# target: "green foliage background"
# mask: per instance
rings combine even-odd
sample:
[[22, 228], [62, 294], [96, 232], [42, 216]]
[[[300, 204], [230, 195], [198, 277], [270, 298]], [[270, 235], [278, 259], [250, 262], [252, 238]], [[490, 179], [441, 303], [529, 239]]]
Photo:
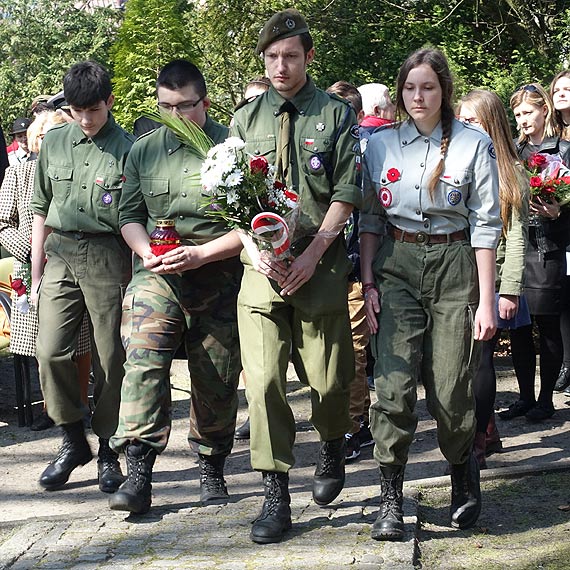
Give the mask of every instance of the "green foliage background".
[[[25, 115], [34, 96], [59, 91], [66, 68], [78, 60], [93, 58], [107, 66], [113, 73], [116, 97], [115, 116], [129, 130], [134, 120], [154, 103], [154, 83], [159, 69], [172, 58], [189, 58], [201, 67], [206, 77], [216, 117], [227, 123], [232, 107], [240, 100], [243, 87], [248, 80], [264, 72], [262, 62], [253, 52], [261, 25], [273, 12], [291, 5], [288, 1], [256, 0], [128, 0], [125, 13], [112, 9], [77, 10], [75, 0], [0, 0], [0, 116], [5, 130], [16, 116]], [[456, 93], [460, 95], [472, 88], [482, 87], [494, 90], [506, 101], [518, 84], [537, 80], [547, 86], [552, 76], [567, 64], [570, 48], [567, 40], [570, 11], [568, 0], [453, 0], [449, 3], [435, 0], [299, 0], [295, 5], [306, 17], [314, 37], [317, 55], [309, 71], [318, 85], [324, 88], [341, 78], [359, 85], [373, 80], [393, 85], [400, 65], [411, 51], [426, 45], [439, 46], [447, 55], [456, 78]]]

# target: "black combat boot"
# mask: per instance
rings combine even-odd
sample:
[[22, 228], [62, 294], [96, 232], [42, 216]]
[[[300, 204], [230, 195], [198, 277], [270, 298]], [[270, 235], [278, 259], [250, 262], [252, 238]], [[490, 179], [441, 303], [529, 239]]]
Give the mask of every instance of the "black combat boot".
[[109, 497], [109, 505], [111, 509], [127, 511], [138, 514], [143, 514], [149, 511], [151, 503], [152, 475], [152, 470], [157, 454], [153, 448], [141, 442], [128, 444], [125, 451], [127, 466], [127, 478], [117, 491]]
[[404, 466], [385, 466], [380, 468], [381, 486], [380, 507], [378, 516], [372, 528], [371, 537], [376, 540], [401, 540], [404, 534], [403, 511], [403, 488]]
[[248, 417], [246, 421], [239, 427], [235, 431], [234, 438], [237, 440], [243, 440], [250, 439], [250, 418]]
[[227, 503], [229, 496], [223, 473], [226, 455], [215, 455], [209, 456], [198, 453], [198, 460], [200, 471], [200, 501], [203, 506], [214, 504], [223, 504]]
[[263, 472], [263, 478], [265, 499], [259, 517], [254, 521], [250, 535], [253, 542], [264, 544], [280, 542], [285, 532], [290, 529], [292, 525], [290, 503], [290, 496], [288, 488], [289, 478], [288, 473], [268, 472]]
[[114, 493], [125, 480], [120, 467], [118, 454], [109, 447], [109, 439], [99, 438], [98, 463], [97, 461], [98, 471], [98, 477], [99, 489], [105, 493]]
[[63, 442], [56, 457], [43, 472], [38, 483], [46, 490], [54, 490], [64, 485], [68, 480], [71, 473], [76, 467], [84, 465], [91, 461], [93, 456], [85, 435], [82, 420], [74, 423], [62, 425], [63, 437]]
[[345, 480], [345, 471], [346, 441], [344, 436], [334, 440], [321, 442], [321, 445], [313, 482], [313, 497], [316, 504], [323, 506], [328, 504], [334, 500], [339, 494], [343, 488]]
[[465, 529], [472, 527], [476, 522], [479, 516], [481, 509], [481, 498], [479, 465], [473, 452], [464, 464], [451, 465], [452, 496], [450, 512], [451, 524], [454, 528]]

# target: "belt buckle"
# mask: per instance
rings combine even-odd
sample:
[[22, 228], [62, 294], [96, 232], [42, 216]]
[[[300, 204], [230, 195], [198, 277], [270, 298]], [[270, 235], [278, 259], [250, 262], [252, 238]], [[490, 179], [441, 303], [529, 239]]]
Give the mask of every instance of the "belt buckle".
[[416, 243], [421, 245], [425, 245], [429, 244], [430, 240], [429, 234], [425, 232], [421, 231], [417, 231], [415, 234], [415, 239]]

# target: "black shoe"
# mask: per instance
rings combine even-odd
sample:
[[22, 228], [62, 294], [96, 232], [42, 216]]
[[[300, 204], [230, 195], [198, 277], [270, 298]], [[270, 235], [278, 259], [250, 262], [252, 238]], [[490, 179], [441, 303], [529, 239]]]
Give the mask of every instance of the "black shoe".
[[267, 472], [263, 472], [263, 478], [265, 499], [259, 517], [254, 521], [250, 536], [252, 541], [263, 544], [280, 542], [285, 532], [292, 527], [290, 503], [290, 495], [288, 489], [289, 477], [287, 473]]
[[43, 431], [49, 429], [55, 425], [53, 420], [49, 417], [44, 410], [34, 421], [30, 427], [30, 431]]
[[563, 391], [570, 386], [570, 368], [563, 365], [560, 370], [559, 375], [554, 387], [554, 391], [559, 392]]
[[214, 504], [224, 504], [228, 502], [229, 496], [224, 478], [223, 472], [226, 455], [215, 455], [209, 456], [198, 453], [198, 461], [200, 469], [200, 501], [203, 506]]
[[345, 480], [345, 471], [346, 441], [344, 436], [334, 440], [321, 442], [320, 450], [314, 477], [313, 486], [313, 498], [316, 504], [323, 506], [327, 505], [337, 497], [343, 488]]
[[371, 537], [375, 540], [388, 540], [393, 541], [402, 539], [404, 533], [403, 510], [403, 488], [404, 466], [396, 466], [388, 467], [380, 467], [381, 485], [380, 508], [378, 516], [371, 530]]
[[109, 497], [109, 507], [114, 510], [128, 511], [137, 514], [143, 514], [149, 511], [151, 503], [152, 477], [152, 471], [157, 453], [153, 448], [143, 443], [138, 442], [127, 445], [125, 452], [127, 467], [127, 478], [117, 491]]
[[370, 428], [368, 421], [361, 420], [360, 425], [359, 437], [360, 447], [366, 447], [375, 444], [373, 437], [371, 433]]
[[99, 489], [105, 493], [112, 493], [116, 492], [125, 479], [120, 466], [118, 454], [110, 448], [108, 439], [99, 438], [99, 446], [97, 468], [98, 466], [98, 479]]
[[356, 434], [345, 434], [346, 444], [346, 461], [352, 461], [360, 456], [360, 448], [359, 437], [358, 433]]
[[235, 431], [234, 438], [237, 440], [245, 440], [250, 439], [250, 421], [249, 416], [246, 421], [239, 427]]
[[519, 400], [512, 404], [505, 410], [498, 412], [498, 417], [502, 420], [510, 420], [520, 416], [524, 416], [529, 410], [535, 406], [535, 403], [528, 403], [522, 400]]
[[550, 406], [541, 404], [539, 403], [533, 408], [528, 411], [525, 415], [527, 421], [532, 422], [539, 422], [550, 418], [554, 415], [555, 411], [554, 407], [551, 404]]
[[82, 421], [71, 424], [66, 424], [62, 425], [63, 437], [63, 442], [56, 457], [43, 472], [38, 483], [46, 490], [54, 490], [64, 485], [68, 480], [70, 475], [75, 468], [87, 464], [92, 458], [92, 453], [84, 433]]
[[450, 512], [451, 526], [455, 528], [464, 529], [472, 527], [476, 522], [479, 516], [481, 509], [481, 499], [479, 466], [474, 454], [472, 453], [464, 464], [451, 465], [452, 496]]

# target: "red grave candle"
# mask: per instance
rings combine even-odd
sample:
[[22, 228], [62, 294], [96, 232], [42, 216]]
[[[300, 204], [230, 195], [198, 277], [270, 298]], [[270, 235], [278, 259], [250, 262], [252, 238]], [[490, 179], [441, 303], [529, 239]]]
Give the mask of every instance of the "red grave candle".
[[175, 228], [175, 220], [163, 219], [165, 220], [157, 220], [155, 228], [150, 235], [150, 245], [152, 253], [156, 256], [162, 255], [176, 248], [180, 245], [180, 236]]

